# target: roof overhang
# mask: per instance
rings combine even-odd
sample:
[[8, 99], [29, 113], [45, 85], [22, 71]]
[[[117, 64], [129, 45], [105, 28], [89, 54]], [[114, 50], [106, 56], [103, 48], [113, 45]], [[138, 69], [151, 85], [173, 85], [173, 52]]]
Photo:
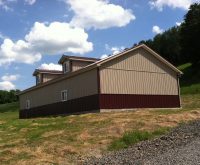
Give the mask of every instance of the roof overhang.
[[62, 71], [52, 70], [47, 70], [39, 69], [35, 69], [34, 73], [33, 71], [33, 76], [35, 76], [40, 73], [52, 74], [59, 75], [64, 73]]
[[58, 62], [59, 64], [63, 64], [66, 60], [77, 61], [89, 62], [93, 63], [98, 61], [101, 59], [96, 58], [86, 57], [74, 56], [62, 55], [62, 56]]

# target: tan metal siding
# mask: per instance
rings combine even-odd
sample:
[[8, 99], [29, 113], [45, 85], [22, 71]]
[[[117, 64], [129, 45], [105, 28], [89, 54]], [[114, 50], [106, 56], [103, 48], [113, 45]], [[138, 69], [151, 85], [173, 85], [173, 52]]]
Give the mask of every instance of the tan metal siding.
[[90, 64], [91, 64], [91, 62], [79, 61], [72, 61], [72, 71], [75, 71], [80, 69]]
[[121, 69], [127, 69], [139, 71], [156, 72], [162, 73], [173, 72], [174, 74], [174, 71], [166, 65], [160, 61], [151, 54], [142, 48], [140, 48], [136, 50], [128, 53], [116, 59], [111, 61], [104, 65], [104, 67], [110, 68]]
[[140, 49], [137, 51], [135, 51], [118, 59], [112, 61], [108, 63], [102, 68], [100, 70], [100, 75], [101, 93], [110, 94], [137, 94], [160, 95], [178, 95], [177, 75], [173, 70], [163, 64], [150, 54], [144, 50]]
[[130, 71], [118, 70], [108, 69], [104, 69], [100, 71], [101, 89], [101, 93], [116, 94], [149, 94], [168, 95], [178, 95], [177, 81], [175, 77], [169, 74], [152, 73], [144, 72]]
[[43, 82], [46, 82], [55, 78], [59, 77], [61, 75], [51, 74], [43, 74]]
[[77, 76], [66, 79], [59, 82], [42, 87], [24, 94], [20, 95], [20, 107], [21, 109], [25, 109], [25, 104], [27, 99], [29, 99], [30, 100], [31, 108], [43, 105], [48, 104], [59, 102], [61, 101], [61, 91], [64, 90], [68, 90], [68, 100], [79, 98], [85, 96], [93, 95], [98, 93], [97, 76], [97, 71], [98, 70], [94, 69], [92, 70], [84, 73]]

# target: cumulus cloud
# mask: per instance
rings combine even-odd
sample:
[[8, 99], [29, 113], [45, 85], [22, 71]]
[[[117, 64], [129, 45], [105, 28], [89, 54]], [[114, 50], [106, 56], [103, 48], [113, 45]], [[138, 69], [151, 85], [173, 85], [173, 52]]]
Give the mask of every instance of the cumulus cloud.
[[111, 47], [112, 54], [114, 54], [114, 55], [119, 53], [125, 49], [125, 47], [123, 46], [119, 47]]
[[66, 3], [69, 4], [71, 9], [74, 13], [75, 14], [71, 21], [71, 25], [78, 26], [84, 28], [91, 29], [89, 28], [100, 29], [104, 29], [112, 27], [121, 27], [125, 26], [135, 19], [135, 17], [130, 9], [125, 9], [121, 6], [109, 3], [109, 1], [105, 0], [65, 0]]
[[58, 64], [51, 63], [47, 64], [48, 63], [42, 63], [44, 64], [40, 64], [42, 65], [38, 67], [38, 69], [51, 70], [55, 70], [62, 71], [62, 66]]
[[154, 27], [153, 25], [152, 32], [156, 34], [160, 34], [163, 33], [164, 30], [159, 27], [160, 26], [155, 25]]
[[15, 81], [21, 76], [17, 74], [15, 75], [6, 75], [2, 76], [1, 80], [2, 79], [4, 81]]
[[25, 0], [25, 4], [26, 3], [30, 5], [33, 5], [36, 1], [37, 0]]
[[183, 22], [176, 22], [176, 26], [180, 26], [182, 23]]
[[114, 46], [112, 47], [107, 44], [105, 44], [105, 48], [106, 50], [111, 52], [111, 54], [117, 54], [124, 50], [126, 48], [123, 46]]
[[9, 75], [7, 74], [1, 77], [2, 82], [1, 80], [0, 82], [0, 90], [8, 90], [8, 91], [12, 89], [15, 89], [16, 88], [12, 81], [15, 81], [21, 76], [17, 74], [15, 75]]
[[32, 50], [32, 45], [29, 43], [23, 40], [19, 40], [16, 42], [14, 42], [10, 39], [5, 39], [0, 47], [0, 66], [5, 64], [9, 64], [13, 62], [17, 62], [22, 63], [31, 64], [40, 60], [41, 59], [41, 55], [39, 52], [35, 52], [33, 48]]
[[32, 48], [37, 51], [42, 53], [43, 54], [47, 54], [51, 55], [59, 53], [68, 52], [83, 54], [85, 53], [93, 50], [93, 45], [92, 43], [87, 41], [88, 37], [88, 35], [84, 30], [84, 29], [76, 27], [73, 27], [67, 23], [55, 22], [51, 23], [47, 25], [43, 23], [36, 22], [30, 32], [25, 38], [28, 42], [32, 44]]
[[[122, 46], [116, 47], [118, 46], [111, 47], [107, 44], [105, 44], [105, 49], [110, 52], [111, 52], [112, 55], [115, 55], [123, 51], [125, 48], [126, 47]], [[100, 58], [103, 59], [108, 57], [110, 55], [106, 54], [103, 54], [103, 56], [102, 54]]]
[[38, 61], [42, 58], [42, 55], [51, 55], [58, 54], [66, 52], [77, 53], [82, 54], [93, 50], [93, 44], [90, 42], [88, 42], [88, 34], [81, 28], [73, 27], [67, 23], [55, 22], [49, 23], [42, 23], [36, 22], [29, 32], [25, 37], [24, 40], [19, 40], [15, 42], [10, 39], [5, 39], [0, 47], [0, 66], [4, 64], [8, 64], [14, 62], [30, 64], [34, 63]]
[[100, 58], [103, 59], [107, 58], [109, 56], [107, 54], [103, 54], [103, 56], [102, 54]]
[[200, 0], [151, 0], [149, 3], [151, 7], [151, 8], [155, 8], [159, 10], [160, 11], [162, 11], [165, 6], [166, 6], [176, 9], [174, 8], [179, 8], [184, 10], [188, 10], [189, 6], [193, 3], [198, 2], [200, 2]]
[[7, 81], [4, 81], [0, 82], [0, 90], [7, 90], [8, 91], [12, 89], [15, 89], [15, 85], [11, 82]]

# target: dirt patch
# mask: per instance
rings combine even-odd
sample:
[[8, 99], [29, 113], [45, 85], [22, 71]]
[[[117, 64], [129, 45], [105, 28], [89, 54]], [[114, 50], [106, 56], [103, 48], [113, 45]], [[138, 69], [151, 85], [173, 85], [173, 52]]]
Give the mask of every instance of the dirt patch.
[[0, 121], [0, 125], [5, 124], [7, 122], [5, 121]]
[[85, 130], [82, 132], [81, 133], [77, 138], [77, 140], [81, 140], [84, 141], [89, 139], [90, 137], [91, 139], [91, 136], [88, 132], [88, 130]]
[[54, 131], [44, 132], [46, 133], [42, 134], [42, 137], [48, 137], [55, 136], [59, 136], [63, 134], [64, 134], [64, 130], [59, 130], [61, 131]]

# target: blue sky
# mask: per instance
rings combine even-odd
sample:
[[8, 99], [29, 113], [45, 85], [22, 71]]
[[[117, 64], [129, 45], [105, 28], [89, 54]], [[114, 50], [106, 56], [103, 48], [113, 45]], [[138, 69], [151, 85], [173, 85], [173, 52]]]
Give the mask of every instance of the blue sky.
[[182, 22], [190, 4], [194, 2], [199, 2], [199, 0], [121, 0], [0, 0], [0, 53], [0, 90], [18, 89], [22, 90], [35, 85], [35, 79], [32, 75], [35, 68], [52, 69], [60, 69], [57, 63], [62, 54], [87, 56], [92, 57], [104, 57], [109, 54], [117, 53], [121, 50], [134, 44], [142, 40], [153, 38], [156, 34], [161, 33], [165, 30]]

